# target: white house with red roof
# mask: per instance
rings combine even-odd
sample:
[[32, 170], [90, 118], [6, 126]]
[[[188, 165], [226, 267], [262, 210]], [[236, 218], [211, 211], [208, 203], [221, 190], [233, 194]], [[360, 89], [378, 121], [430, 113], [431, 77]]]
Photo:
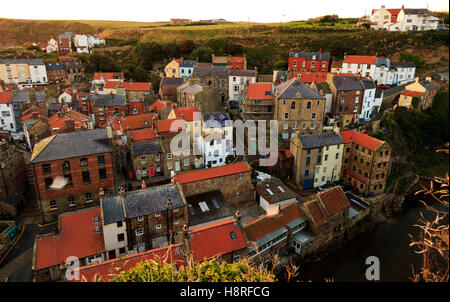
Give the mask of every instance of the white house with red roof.
[[13, 94], [9, 92], [0, 92], [0, 129], [15, 132], [17, 131], [15, 116], [11, 102], [13, 98]]
[[386, 9], [384, 5], [379, 9], [373, 9], [370, 18], [371, 28], [376, 29], [383, 29], [393, 31], [407, 31], [411, 30], [415, 31], [436, 30], [439, 22], [439, 18], [432, 16], [429, 10], [424, 8], [420, 9], [405, 9], [403, 5], [400, 9]]
[[342, 66], [342, 73], [355, 74], [359, 74], [363, 77], [369, 77], [374, 78], [377, 60], [376, 56], [372, 56], [350, 55], [345, 55]]

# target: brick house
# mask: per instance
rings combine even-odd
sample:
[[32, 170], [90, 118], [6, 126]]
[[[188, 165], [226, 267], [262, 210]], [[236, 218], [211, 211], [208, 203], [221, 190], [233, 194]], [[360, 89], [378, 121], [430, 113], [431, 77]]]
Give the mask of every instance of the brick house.
[[306, 197], [301, 205], [302, 212], [308, 217], [310, 227], [313, 233], [316, 237], [313, 245], [313, 249], [316, 250], [326, 245], [339, 236], [343, 235], [349, 223], [349, 215], [350, 203], [340, 186], [335, 186]]
[[179, 173], [178, 173], [173, 177], [172, 182], [180, 184], [186, 197], [212, 191], [219, 189], [229, 205], [234, 206], [253, 200], [253, 186], [251, 180], [251, 170], [246, 162], [240, 162], [223, 166]]
[[330, 133], [324, 133], [302, 136], [296, 135], [290, 142], [290, 150], [294, 158], [293, 178], [296, 185], [305, 189], [309, 189], [321, 186], [331, 182], [338, 181], [341, 175], [344, 142], [339, 134], [332, 132]]
[[62, 32], [57, 38], [58, 44], [58, 48], [60, 53], [66, 55], [72, 53], [72, 47], [74, 42], [75, 34], [72, 32]]
[[175, 102], [177, 97], [177, 87], [184, 83], [184, 78], [178, 77], [166, 77], [161, 79], [159, 90], [160, 97], [162, 101], [168, 101]]
[[[44, 222], [54, 221], [58, 214], [98, 204], [98, 190], [102, 188], [109, 189], [115, 186], [112, 158], [112, 149], [107, 138], [106, 129], [98, 129], [58, 134], [44, 139], [35, 145], [31, 160], [36, 194]], [[67, 183], [60, 188], [58, 176], [66, 178]]]
[[229, 100], [229, 76], [230, 68], [227, 66], [199, 66], [197, 65], [194, 69], [192, 79], [199, 79], [202, 85], [202, 86], [211, 87], [216, 93], [216, 97], [215, 101], [224, 104]]
[[228, 63], [228, 64], [230, 68], [231, 69], [246, 70], [247, 68], [247, 61], [245, 53], [243, 57], [230, 57]]
[[101, 215], [101, 211], [99, 207], [84, 209], [59, 215], [58, 226], [54, 234], [41, 235], [37, 234], [35, 238], [32, 266], [33, 275], [37, 282], [41, 282], [56, 281], [64, 278], [66, 267], [66, 259], [71, 256], [77, 257], [80, 261], [79, 265], [82, 266], [102, 262], [105, 258], [105, 249], [102, 224], [100, 219]]
[[417, 77], [416, 77], [414, 82], [406, 86], [405, 85], [405, 90], [413, 91], [422, 93], [424, 95], [420, 102], [419, 103], [419, 107], [423, 109], [425, 109], [429, 108], [432, 104], [434, 97], [439, 89], [439, 85], [434, 81], [433, 81], [431, 77], [425, 77], [427, 78], [421, 80]]
[[51, 84], [59, 83], [66, 84], [67, 80], [67, 76], [66, 71], [63, 64], [61, 63], [47, 63], [46, 66], [48, 82]]
[[88, 129], [92, 129], [92, 124], [91, 119], [87, 116], [77, 111], [71, 109], [63, 108], [55, 114], [48, 119], [49, 128], [52, 134], [74, 131], [84, 129], [84, 130]]
[[126, 192], [123, 190], [116, 194], [110, 195], [103, 195], [101, 198], [102, 212], [102, 221], [107, 225], [111, 224], [111, 227], [105, 228], [105, 245], [113, 248], [107, 251], [107, 255], [108, 259], [112, 259], [123, 253], [117, 254], [116, 243], [126, 240], [126, 250], [130, 251], [143, 252], [150, 249], [163, 247], [173, 243], [177, 243], [178, 239], [177, 233], [183, 229], [183, 225], [188, 223], [188, 212], [186, 200], [180, 186], [176, 184], [172, 184], [147, 188], [144, 183], [141, 190]]
[[102, 128], [106, 126], [106, 121], [112, 117], [117, 116], [125, 116], [128, 111], [128, 106], [125, 95], [115, 94], [117, 95], [98, 95], [94, 96], [93, 109], [93, 113], [95, 116], [95, 126]]
[[355, 121], [361, 113], [363, 105], [364, 87], [358, 77], [345, 75], [341, 76], [339, 75], [329, 75], [328, 80], [333, 96], [333, 100], [331, 112], [332, 117], [340, 118], [341, 126], [345, 127]]
[[290, 51], [289, 55], [288, 66], [288, 71], [292, 73], [297, 71], [302, 72], [328, 72], [329, 62], [330, 58], [330, 54], [327, 52], [322, 52], [320, 49], [319, 52], [302, 52]]
[[156, 134], [152, 128], [138, 129], [140, 130], [129, 131], [130, 135], [129, 145], [130, 147], [130, 154], [135, 176], [139, 176], [138, 181], [141, 177], [145, 178], [163, 174], [162, 165], [163, 152]]
[[301, 134], [321, 133], [323, 126], [325, 103], [325, 98], [321, 96], [316, 92], [297, 79], [292, 79], [275, 87], [274, 112], [273, 119], [278, 121], [279, 130], [279, 135], [282, 139], [287, 140], [293, 136], [295, 131], [299, 130]]
[[344, 150], [342, 168], [342, 177], [346, 183], [352, 185], [354, 189], [365, 195], [378, 195], [384, 193], [387, 179], [390, 173], [391, 167], [391, 158], [392, 154], [391, 147], [384, 141], [379, 140], [366, 134], [353, 130], [340, 132], [340, 135], [345, 143]]

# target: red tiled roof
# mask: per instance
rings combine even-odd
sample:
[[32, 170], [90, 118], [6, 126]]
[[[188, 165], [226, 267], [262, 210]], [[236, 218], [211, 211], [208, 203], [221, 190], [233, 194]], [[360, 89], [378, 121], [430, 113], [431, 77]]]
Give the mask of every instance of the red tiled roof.
[[67, 117], [63, 117], [50, 124], [49, 122], [49, 128], [52, 130], [64, 128], [66, 121], [71, 119], [74, 120], [75, 124], [75, 128], [80, 128], [85, 127], [85, 122], [81, 120], [76, 118]]
[[158, 113], [164, 108], [171, 105], [171, 102], [165, 102], [158, 100], [150, 106], [148, 110], [149, 112], [153, 112], [156, 108], [156, 112], [158, 112]]
[[244, 226], [244, 231], [246, 235], [248, 240], [255, 242], [261, 238], [285, 226], [294, 220], [299, 218], [303, 216], [296, 203], [291, 203], [280, 208], [279, 214], [270, 216], [267, 214], [250, 222]]
[[411, 96], [413, 97], [417, 97], [422, 95], [425, 93], [414, 91], [406, 90], [402, 92], [401, 95]]
[[344, 175], [348, 175], [347, 174], [361, 182], [366, 183], [367, 179], [357, 174], [350, 170], [346, 169], [344, 169]]
[[211, 63], [202, 62], [198, 62], [197, 65], [198, 66], [211, 66]]
[[396, 23], [397, 21], [397, 17], [395, 16], [391, 16], [391, 20], [390, 18], [391, 22], [392, 23]]
[[[244, 237], [241, 230], [238, 225], [237, 226], [232, 219], [220, 222], [193, 229], [189, 234], [189, 245], [193, 256], [194, 262], [199, 262], [209, 258], [233, 252], [247, 247]], [[231, 232], [235, 233], [236, 239], [231, 239]]]
[[[65, 263], [67, 257], [71, 256], [75, 256], [79, 258], [83, 258], [105, 252], [103, 236], [101, 229], [101, 212], [99, 207], [72, 213], [61, 214], [60, 219], [60, 230], [59, 234], [45, 237], [41, 237], [37, 239], [37, 244], [35, 269], [39, 270]], [[95, 226], [94, 217], [98, 216], [98, 225], [100, 228], [100, 232], [95, 232]]]
[[339, 185], [328, 190], [318, 192], [318, 196], [324, 205], [329, 215], [333, 215], [342, 211], [350, 206], [350, 204], [347, 198]]
[[[21, 117], [22, 120], [25, 121], [31, 118], [33, 118], [33, 114], [35, 112], [30, 113], [26, 115]], [[42, 114], [43, 113], [38, 113], [38, 117], [42, 117], [48, 120], [48, 117]]]
[[244, 62], [244, 57], [231, 57], [230, 60], [230, 62]]
[[367, 56], [351, 55], [347, 55], [344, 59], [343, 63], [360, 64], [376, 64], [377, 58], [374, 56]]
[[[69, 117], [76, 120], [76, 126], [78, 121], [78, 126], [80, 123], [84, 124], [84, 120], [91, 120], [88, 116], [81, 113], [77, 111], [70, 109], [66, 109], [66, 112], [70, 114], [66, 117]], [[58, 114], [59, 113], [56, 113], [48, 119], [48, 121], [50, 128], [56, 128], [55, 123], [59, 122], [58, 123], [58, 125], [61, 125], [61, 119], [63, 122], [66, 118], [65, 113], [64, 116], [60, 118]], [[58, 111], [61, 112], [61, 111], [62, 110]]]
[[190, 122], [196, 120], [201, 120], [201, 115], [199, 109], [195, 106], [191, 106], [193, 107], [179, 107], [174, 109], [174, 112], [176, 116], [178, 119], [182, 119], [188, 122]]
[[118, 88], [125, 88], [126, 91], [149, 91], [151, 88], [151, 82], [121, 82], [120, 84], [119, 82]]
[[104, 86], [104, 90], [105, 88], [108, 89], [116, 89], [119, 85], [120, 82], [116, 81], [107, 81], [105, 85]]
[[174, 176], [173, 181], [181, 184], [194, 182], [203, 180], [208, 179], [230, 175], [247, 172], [251, 170], [247, 164], [248, 163], [240, 162], [241, 163], [236, 163], [217, 167], [198, 170], [191, 171], [177, 174]]
[[318, 200], [314, 200], [314, 201], [307, 203], [306, 206], [308, 210], [311, 214], [314, 220], [315, 224], [319, 227], [327, 222], [326, 216], [325, 215], [320, 207], [318, 203], [319, 202]]
[[146, 128], [142, 129], [131, 131], [131, 137], [133, 141], [138, 141], [154, 139], [157, 137], [156, 134], [152, 128]]
[[397, 16], [399, 14], [402, 9], [387, 9], [391, 14], [392, 15]]
[[186, 265], [186, 262], [181, 244], [177, 244], [161, 248], [154, 249], [136, 254], [110, 260], [101, 263], [88, 266], [83, 266], [73, 272], [80, 272], [80, 280], [70, 280], [73, 282], [85, 281], [92, 282], [97, 275], [98, 281], [105, 282], [113, 278], [118, 272], [117, 268], [122, 271], [131, 269], [136, 267], [137, 264], [144, 261], [155, 260], [159, 260], [165, 263], [175, 263], [178, 268]]
[[[327, 72], [292, 72], [291, 74], [291, 78], [297, 78], [302, 82], [325, 82], [327, 79]], [[299, 73], [301, 76], [298, 78]]]
[[33, 106], [31, 107], [26, 110], [22, 112], [22, 116], [28, 114], [30, 112], [32, 111], [30, 110], [37, 109], [39, 112], [39, 110], [43, 112], [44, 113], [48, 113], [48, 111], [38, 106]]
[[109, 80], [114, 79], [115, 75], [116, 77], [119, 76], [122, 80], [123, 78], [123, 73], [121, 72], [96, 72], [94, 75], [94, 79], [98, 80], [102, 76], [103, 76], [105, 80]]
[[69, 56], [59, 56], [59, 62], [68, 61], [72, 61], [72, 58]]
[[5, 104], [10, 103], [13, 97], [13, 94], [9, 92], [0, 92], [0, 104]]
[[340, 132], [340, 136], [341, 136], [345, 143], [354, 143], [361, 146], [373, 151], [377, 149], [384, 141], [379, 140], [373, 137], [358, 131], [350, 130], [346, 130], [348, 131], [344, 131]]
[[[269, 100], [273, 99], [272, 87], [272, 83], [250, 83], [248, 87], [248, 99], [259, 100], [265, 99]], [[270, 92], [270, 94], [266, 94], [266, 92]]]
[[[170, 132], [171, 124], [178, 120], [173, 119], [175, 120], [158, 120], [156, 124], [157, 131], [158, 133], [163, 132]], [[178, 129], [184, 129], [184, 124], [183, 127]]]
[[133, 115], [129, 115], [124, 118], [122, 117], [114, 117], [113, 120], [112, 127], [114, 131], [117, 131], [121, 129], [124, 130], [131, 130], [143, 128], [152, 127], [152, 123], [153, 119], [157, 119], [157, 116], [153, 113], [144, 113], [146, 114]]
[[332, 68], [342, 68], [343, 61], [334, 61], [331, 67]]

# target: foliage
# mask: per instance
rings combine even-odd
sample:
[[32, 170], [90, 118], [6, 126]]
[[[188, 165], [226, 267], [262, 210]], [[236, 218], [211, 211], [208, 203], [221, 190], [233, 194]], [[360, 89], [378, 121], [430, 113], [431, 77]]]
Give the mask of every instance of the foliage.
[[151, 70], [153, 65], [153, 62], [161, 59], [165, 56], [162, 49], [161, 45], [155, 42], [145, 42], [139, 41], [135, 47], [136, 53], [138, 57], [139, 62], [142, 66], [144, 68], [147, 70]]
[[194, 60], [198, 58], [199, 62], [211, 62], [211, 57], [213, 53], [213, 51], [211, 48], [207, 47], [199, 47], [194, 50], [189, 57], [190, 59]]
[[321, 17], [319, 21], [320, 23], [331, 22], [337, 22], [339, 18], [338, 15], [326, 15], [322, 17]]
[[271, 73], [271, 67], [270, 69], [271, 64], [270, 64], [275, 56], [275, 49], [265, 46], [257, 46], [255, 47], [247, 48], [245, 51], [248, 63], [253, 66], [257, 66], [261, 74], [267, 73]]
[[219, 262], [215, 259], [211, 259], [195, 264], [192, 268], [182, 266], [175, 272], [173, 265], [157, 260], [145, 260], [139, 263], [133, 268], [128, 270], [120, 271], [112, 278], [111, 282], [273, 282], [277, 280], [274, 275], [260, 268], [256, 268], [250, 264], [248, 260], [244, 260], [230, 264], [225, 262]]
[[181, 42], [179, 46], [180, 48], [180, 52], [183, 54], [190, 54], [195, 48], [195, 43], [191, 40], [185, 40]]
[[371, 27], [369, 23], [364, 23], [361, 25], [367, 29], [371, 29], [369, 28]]
[[148, 72], [140, 65], [138, 65], [134, 71], [134, 76], [133, 80], [139, 82], [144, 82], [148, 80]]
[[219, 37], [217, 38], [213, 38], [208, 40], [203, 44], [207, 47], [211, 48], [216, 56], [227, 55], [231, 55], [238, 54], [242, 51], [242, 47], [240, 45], [233, 43], [230, 39], [223, 37]]
[[414, 109], [418, 109], [420, 99], [417, 97], [413, 97], [412, 102], [411, 104]]
[[158, 94], [159, 90], [160, 83], [161, 81], [161, 77], [157, 75], [152, 75], [150, 78], [150, 80], [152, 84], [152, 86], [156, 94]]
[[273, 70], [287, 70], [288, 68], [288, 61], [284, 60], [278, 60], [278, 62], [277, 60], [273, 66]]
[[[444, 24], [448, 24], [450, 23], [449, 16], [449, 12], [447, 11], [433, 12], [432, 10], [431, 14], [436, 17], [440, 18], [444, 23]], [[441, 23], [441, 22], [442, 21], [438, 22]]]
[[407, 52], [402, 52], [400, 56], [400, 59], [409, 62], [414, 62], [416, 68], [421, 68], [425, 65], [425, 61], [420, 59], [420, 57], [415, 55], [413, 55]]
[[94, 54], [90, 55], [88, 63], [86, 67], [86, 72], [91, 73], [93, 73], [97, 71], [110, 72], [121, 71], [121, 67], [117, 62], [117, 61], [110, 57], [99, 53], [92, 53]]

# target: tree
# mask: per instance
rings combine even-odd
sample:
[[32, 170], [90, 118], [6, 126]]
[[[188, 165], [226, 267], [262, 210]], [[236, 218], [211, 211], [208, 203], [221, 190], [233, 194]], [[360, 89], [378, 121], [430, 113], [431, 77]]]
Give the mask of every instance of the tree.
[[165, 58], [170, 59], [170, 60], [174, 58], [179, 57], [181, 53], [182, 53], [181, 48], [177, 43], [173, 42], [168, 42], [170, 43], [164, 44], [162, 46], [162, 51], [164, 54]]
[[143, 68], [147, 70], [151, 70], [154, 62], [163, 58], [164, 58], [165, 55], [162, 49], [161, 45], [155, 42], [145, 42], [139, 41], [135, 47], [136, 52], [138, 56], [139, 62], [142, 66]]
[[246, 56], [249, 64], [253, 66], [257, 66], [261, 73], [267, 73], [271, 72], [271, 68], [270, 67], [274, 58], [275, 53], [274, 49], [271, 48], [266, 46], [255, 46], [257, 47], [248, 48], [246, 51]]
[[150, 80], [152, 84], [152, 86], [156, 94], [158, 94], [159, 90], [160, 83], [162, 78], [157, 75], [152, 75], [150, 78]]
[[362, 26], [366, 28], [368, 31], [370, 29], [371, 25], [368, 23], [363, 23]]
[[273, 67], [273, 70], [287, 70], [288, 68], [288, 62], [285, 60], [280, 60], [276, 61]]
[[416, 68], [421, 68], [425, 65], [425, 61], [420, 59], [420, 57], [415, 55], [413, 55], [407, 52], [402, 52], [400, 56], [400, 60], [403, 60], [408, 62], [412, 62], [414, 63]]
[[181, 42], [179, 47], [182, 54], [190, 54], [195, 48], [195, 43], [191, 40], [185, 40]]
[[148, 81], [148, 71], [147, 71], [140, 65], [138, 65], [134, 71], [134, 80], [138, 82], [143, 82]]
[[211, 58], [213, 51], [211, 48], [207, 47], [199, 47], [194, 50], [189, 57], [190, 59], [194, 60], [198, 58], [200, 62], [211, 62]]
[[414, 109], [418, 109], [420, 99], [417, 97], [413, 97], [412, 102], [411, 104]]

